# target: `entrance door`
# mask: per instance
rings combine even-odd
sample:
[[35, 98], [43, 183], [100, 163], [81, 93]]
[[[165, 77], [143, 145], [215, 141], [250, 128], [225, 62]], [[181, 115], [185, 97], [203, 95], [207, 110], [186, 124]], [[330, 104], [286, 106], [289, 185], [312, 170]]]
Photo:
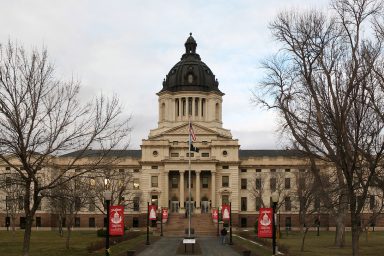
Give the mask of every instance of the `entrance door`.
[[171, 212], [173, 213], [177, 213], [179, 208], [179, 201], [171, 201]]
[[190, 207], [191, 210], [190, 211], [192, 214], [194, 210], [194, 204], [195, 202], [194, 201], [188, 202], [190, 201], [186, 201], [186, 209], [187, 213]]
[[209, 209], [209, 201], [202, 201], [201, 204], [201, 209], [202, 213], [208, 213]]

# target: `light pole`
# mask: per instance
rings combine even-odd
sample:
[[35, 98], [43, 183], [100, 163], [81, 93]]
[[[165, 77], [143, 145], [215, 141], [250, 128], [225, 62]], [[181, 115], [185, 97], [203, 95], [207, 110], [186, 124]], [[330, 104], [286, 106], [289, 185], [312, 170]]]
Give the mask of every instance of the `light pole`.
[[110, 255], [109, 246], [109, 217], [110, 213], [109, 212], [111, 197], [111, 191], [107, 190], [105, 190], [104, 194], [104, 198], [106, 203], [107, 213], [107, 218], [106, 216], [107, 221], [106, 234], [106, 242], [105, 240], [106, 248], [105, 255], [108, 256]]
[[272, 233], [273, 231], [272, 238], [273, 255], [276, 255], [276, 208], [278, 200], [279, 197], [277, 191], [273, 192], [271, 198], [272, 196], [272, 201], [273, 205], [272, 210], [273, 215], [272, 222]]

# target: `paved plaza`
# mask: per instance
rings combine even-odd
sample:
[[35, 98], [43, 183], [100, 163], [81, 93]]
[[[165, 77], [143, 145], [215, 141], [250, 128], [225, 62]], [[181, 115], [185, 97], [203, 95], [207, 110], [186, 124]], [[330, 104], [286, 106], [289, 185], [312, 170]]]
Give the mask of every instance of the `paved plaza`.
[[[177, 237], [162, 237], [161, 239], [155, 242], [150, 245], [143, 251], [137, 255], [144, 256], [151, 256], [155, 255], [160, 256], [165, 255], [163, 256], [178, 255], [184, 255], [182, 254], [177, 254], [177, 249], [178, 249], [183, 238]], [[233, 250], [228, 244], [224, 245], [220, 244], [220, 239], [216, 237], [202, 237], [196, 239], [200, 246], [201, 252], [202, 253], [198, 255], [208, 255], [226, 256], [241, 255]]]

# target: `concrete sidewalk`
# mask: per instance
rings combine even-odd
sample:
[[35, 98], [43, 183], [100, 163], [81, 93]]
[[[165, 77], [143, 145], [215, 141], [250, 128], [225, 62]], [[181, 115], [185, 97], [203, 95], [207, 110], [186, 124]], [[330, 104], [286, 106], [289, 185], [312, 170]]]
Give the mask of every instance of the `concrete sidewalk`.
[[[145, 250], [136, 255], [143, 256], [165, 256], [176, 255], [180, 255], [182, 254], [177, 254], [177, 250], [183, 238], [177, 237], [162, 237], [161, 239], [148, 246]], [[241, 255], [235, 251], [228, 245], [222, 245], [219, 238], [213, 237], [201, 237], [196, 239], [200, 246], [201, 250], [201, 255], [226, 256], [232, 256], [232, 255], [236, 256]]]

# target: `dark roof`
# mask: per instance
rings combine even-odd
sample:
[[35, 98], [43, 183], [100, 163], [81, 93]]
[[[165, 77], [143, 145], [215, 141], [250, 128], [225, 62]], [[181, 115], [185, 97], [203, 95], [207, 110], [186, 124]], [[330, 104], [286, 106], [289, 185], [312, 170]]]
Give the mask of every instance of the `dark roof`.
[[170, 91], [168, 92], [193, 91], [216, 92], [222, 95], [224, 94], [219, 90], [218, 86], [219, 84], [213, 73], [207, 65], [201, 61], [200, 55], [196, 53], [197, 44], [191, 33], [185, 44], [185, 52], [182, 56], [180, 61], [175, 65], [171, 69], [166, 77], [163, 82], [163, 87], [160, 92]]
[[[120, 157], [126, 157], [141, 158], [142, 153], [141, 150], [110, 150], [107, 154], [107, 156]], [[100, 156], [106, 151], [102, 150], [95, 150], [91, 149], [93, 150], [87, 150], [83, 153], [83, 157], [87, 157]], [[75, 157], [80, 155], [81, 153], [81, 151], [76, 151], [69, 153], [60, 156], [63, 157]]]
[[255, 157], [261, 157], [265, 156], [270, 157], [277, 157], [281, 156], [286, 157], [303, 157], [304, 155], [302, 151], [296, 150], [292, 150], [286, 149], [288, 150], [239, 150], [239, 157], [240, 159], [244, 158]]

